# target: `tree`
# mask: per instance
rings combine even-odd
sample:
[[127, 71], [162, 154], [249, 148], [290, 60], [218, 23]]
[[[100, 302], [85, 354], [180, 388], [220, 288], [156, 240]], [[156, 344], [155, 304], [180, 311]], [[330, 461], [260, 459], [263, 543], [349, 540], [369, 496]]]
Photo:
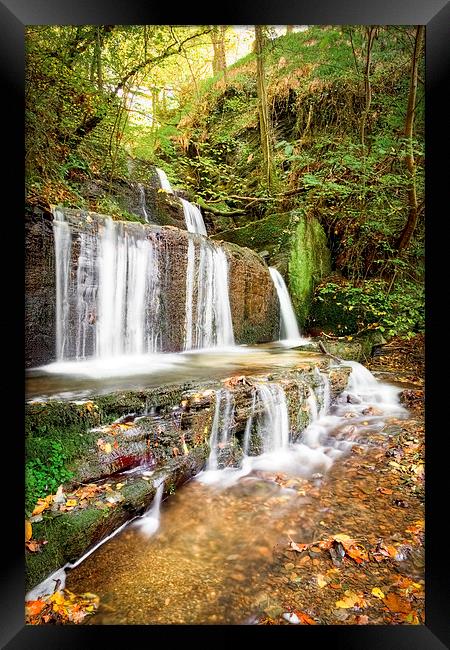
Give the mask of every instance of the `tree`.
[[408, 190], [408, 199], [409, 211], [407, 221], [398, 240], [397, 248], [400, 253], [409, 246], [416, 226], [419, 215], [419, 211], [417, 199], [416, 182], [415, 178], [416, 168], [414, 156], [413, 141], [414, 118], [415, 116], [419, 61], [424, 35], [424, 25], [419, 25], [416, 29], [414, 48], [412, 56], [408, 102], [404, 132], [407, 140], [407, 145], [406, 164], [410, 178], [410, 182]]
[[225, 84], [226, 82], [226, 59], [225, 36], [227, 25], [215, 25], [211, 27], [211, 34], [210, 34], [213, 47], [213, 57], [212, 66], [214, 75], [223, 71]]
[[263, 29], [261, 25], [255, 25], [255, 50], [257, 62], [257, 89], [260, 135], [261, 146], [263, 155], [264, 173], [269, 192], [273, 184], [272, 142], [271, 133], [271, 128], [266, 88], [264, 62], [264, 40]]

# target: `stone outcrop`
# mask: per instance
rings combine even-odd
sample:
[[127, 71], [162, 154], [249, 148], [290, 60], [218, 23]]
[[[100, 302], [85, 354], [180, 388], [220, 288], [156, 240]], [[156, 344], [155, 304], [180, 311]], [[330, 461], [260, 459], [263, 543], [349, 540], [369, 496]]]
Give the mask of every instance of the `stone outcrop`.
[[[33, 367], [54, 361], [56, 357], [55, 340], [56, 334], [55, 311], [56, 296], [54, 243], [51, 213], [28, 212], [26, 223], [26, 367]], [[279, 306], [274, 287], [267, 266], [254, 251], [230, 244], [223, 243], [229, 266], [229, 287], [230, 303], [236, 343], [268, 342], [278, 338], [279, 318]], [[131, 233], [135, 230], [149, 238], [157, 245], [162, 285], [160, 313], [161, 335], [161, 350], [171, 352], [183, 350], [185, 319], [187, 252], [189, 235], [186, 230], [171, 226], [145, 225], [133, 222], [123, 222], [125, 228]], [[99, 224], [106, 217], [94, 213], [65, 209], [66, 217], [77, 231], [95, 233]], [[74, 234], [72, 242], [71, 274], [76, 275], [79, 246], [79, 239]]]

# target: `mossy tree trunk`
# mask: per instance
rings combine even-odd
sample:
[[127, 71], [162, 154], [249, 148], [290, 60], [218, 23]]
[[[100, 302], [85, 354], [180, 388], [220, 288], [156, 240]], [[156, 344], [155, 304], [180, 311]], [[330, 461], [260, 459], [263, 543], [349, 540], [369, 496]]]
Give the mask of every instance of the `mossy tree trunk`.
[[419, 63], [425, 28], [422, 24], [416, 27], [415, 42], [411, 66], [410, 83], [407, 112], [405, 126], [405, 136], [407, 140], [407, 148], [406, 163], [410, 178], [410, 184], [408, 190], [408, 202], [409, 208], [408, 219], [398, 240], [398, 249], [399, 253], [408, 247], [412, 238], [417, 223], [419, 212], [417, 197], [415, 175], [416, 168], [415, 164], [413, 146], [413, 133], [416, 102]]
[[257, 89], [261, 147], [263, 155], [264, 174], [269, 192], [273, 184], [273, 172], [272, 153], [271, 130], [270, 120], [265, 79], [264, 60], [264, 55], [263, 51], [264, 47], [263, 25], [255, 25], [255, 51], [257, 59]]

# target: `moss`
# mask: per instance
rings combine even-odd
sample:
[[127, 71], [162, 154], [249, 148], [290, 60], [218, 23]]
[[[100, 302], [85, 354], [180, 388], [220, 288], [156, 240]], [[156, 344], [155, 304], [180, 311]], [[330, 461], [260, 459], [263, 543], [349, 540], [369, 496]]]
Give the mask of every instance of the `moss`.
[[314, 288], [322, 278], [330, 272], [331, 266], [331, 259], [324, 230], [320, 224], [315, 218], [297, 214], [298, 223], [291, 242], [289, 261], [288, 284], [293, 304], [301, 327], [305, 324], [313, 297]]
[[230, 242], [252, 249], [258, 252], [267, 250], [271, 256], [279, 252], [280, 248], [288, 241], [289, 237], [288, 229], [291, 221], [291, 213], [278, 213], [257, 221], [252, 222], [237, 228], [230, 228], [210, 237], [213, 239], [224, 240]]
[[45, 516], [42, 522], [33, 524], [33, 538], [39, 540], [46, 540], [47, 542], [38, 553], [26, 552], [26, 590], [31, 588], [60, 567], [70, 561], [74, 561], [84, 554], [91, 544], [92, 539], [95, 539], [97, 530], [102, 527], [103, 523], [112, 510], [102, 510], [95, 508], [90, 508], [85, 510], [76, 511], [51, 517]]

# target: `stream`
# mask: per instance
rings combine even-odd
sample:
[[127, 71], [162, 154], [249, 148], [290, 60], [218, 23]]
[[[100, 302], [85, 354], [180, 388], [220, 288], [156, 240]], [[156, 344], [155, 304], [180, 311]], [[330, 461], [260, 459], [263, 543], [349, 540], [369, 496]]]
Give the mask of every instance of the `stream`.
[[[296, 444], [285, 444], [281, 437], [272, 449], [255, 457], [245, 456], [241, 468], [205, 469], [162, 504], [158, 503], [158, 493], [148, 513], [130, 524], [67, 573], [66, 587], [75, 593], [94, 592], [101, 598], [98, 612], [88, 620], [87, 624], [252, 624], [268, 598], [276, 598], [276, 590], [268, 586], [273, 576], [273, 550], [291, 540], [314, 540], [317, 527], [323, 515], [320, 511], [312, 512], [308, 489], [320, 488], [333, 461], [337, 463], [348, 455], [354, 444], [366, 450], [378, 447], [387, 436], [384, 429], [390, 417], [405, 418], [408, 414], [398, 402], [399, 389], [379, 382], [361, 364], [346, 362], [353, 367], [348, 388], [329, 409], [321, 409]], [[281, 418], [271, 420], [270, 431], [278, 430], [287, 424]], [[306, 519], [301, 515], [307, 507], [310, 513]]]

